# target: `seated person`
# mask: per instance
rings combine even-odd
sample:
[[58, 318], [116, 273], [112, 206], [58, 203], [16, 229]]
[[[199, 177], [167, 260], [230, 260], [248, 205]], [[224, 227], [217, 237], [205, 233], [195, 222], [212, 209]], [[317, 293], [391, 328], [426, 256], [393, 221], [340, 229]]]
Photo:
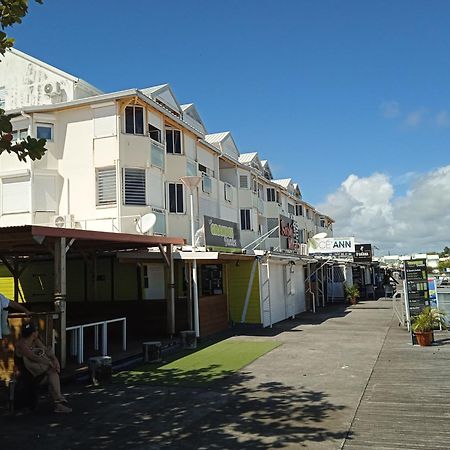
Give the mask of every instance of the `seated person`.
[[60, 365], [55, 355], [48, 349], [44, 345], [39, 338], [38, 332], [35, 326], [32, 322], [26, 322], [22, 325], [21, 336], [16, 345], [16, 361], [20, 370], [26, 369], [33, 375], [36, 381], [40, 384], [47, 382], [55, 405], [54, 411], [58, 413], [68, 413], [73, 410], [67, 404], [66, 400], [61, 393], [59, 374], [60, 370]]

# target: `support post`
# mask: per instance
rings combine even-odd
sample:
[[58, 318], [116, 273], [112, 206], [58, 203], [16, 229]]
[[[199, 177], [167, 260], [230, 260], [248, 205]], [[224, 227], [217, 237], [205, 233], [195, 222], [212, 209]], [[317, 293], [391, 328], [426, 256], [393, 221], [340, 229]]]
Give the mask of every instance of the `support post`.
[[54, 297], [55, 311], [59, 313], [59, 326], [57, 331], [59, 343], [59, 356], [61, 368], [66, 368], [66, 288], [66, 238], [62, 237], [55, 240], [54, 249]]
[[166, 253], [168, 258], [169, 264], [169, 306], [168, 311], [169, 329], [169, 333], [172, 337], [175, 333], [175, 287], [174, 266], [173, 253], [172, 248], [172, 244], [166, 245]]
[[187, 312], [188, 324], [188, 328], [189, 330], [193, 330], [193, 293], [192, 291], [193, 287], [191, 274], [192, 272], [191, 263], [186, 263], [186, 268], [185, 270], [186, 276], [188, 283], [187, 293], [188, 297]]

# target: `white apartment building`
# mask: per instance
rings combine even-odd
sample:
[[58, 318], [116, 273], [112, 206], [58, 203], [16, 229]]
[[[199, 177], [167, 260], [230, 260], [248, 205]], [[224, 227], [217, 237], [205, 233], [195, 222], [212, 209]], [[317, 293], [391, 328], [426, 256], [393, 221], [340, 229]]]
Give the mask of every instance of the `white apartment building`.
[[[0, 103], [13, 115], [14, 138], [19, 139], [28, 135], [47, 140], [47, 152], [41, 160], [21, 162], [14, 156], [3, 153], [0, 157], [0, 227], [29, 224], [130, 233], [141, 233], [139, 218], [152, 211], [157, 218], [152, 234], [182, 237], [190, 244], [189, 194], [181, 181], [183, 176], [202, 175], [202, 181], [195, 193], [194, 223], [196, 229], [201, 229], [205, 215], [236, 223], [240, 229], [242, 246], [271, 252], [270, 290], [266, 292], [269, 269], [268, 260], [258, 262], [258, 289], [252, 298], [255, 306], [255, 322], [269, 325], [305, 310], [304, 262], [288, 259], [313, 235], [323, 231], [332, 236], [332, 220], [303, 200], [299, 186], [291, 179], [275, 180], [268, 161], [260, 159], [257, 153], [241, 153], [230, 132], [209, 134], [194, 104], [180, 104], [170, 86], [166, 84], [147, 88], [104, 93], [81, 80], [15, 50], [9, 53], [0, 65]], [[251, 263], [246, 263], [249, 269], [234, 297], [223, 302], [225, 314], [228, 305], [241, 304], [253, 281], [250, 269]], [[158, 286], [144, 288], [144, 298], [160, 298], [165, 293], [158, 270], [153, 273]], [[250, 244], [278, 226], [266, 240]], [[231, 269], [226, 273], [244, 273], [239, 269]], [[269, 297], [273, 298], [271, 306], [266, 304]], [[229, 276], [221, 274], [221, 282]], [[236, 313], [241, 318], [240, 305]], [[210, 272], [219, 276], [212, 267]]]

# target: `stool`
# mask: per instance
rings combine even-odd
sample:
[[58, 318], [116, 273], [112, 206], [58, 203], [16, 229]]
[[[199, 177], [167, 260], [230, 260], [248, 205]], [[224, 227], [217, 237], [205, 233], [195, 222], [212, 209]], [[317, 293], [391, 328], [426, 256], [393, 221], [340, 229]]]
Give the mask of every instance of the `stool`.
[[143, 361], [146, 362], [156, 363], [161, 361], [161, 345], [162, 345], [160, 341], [146, 341], [148, 342], [143, 342], [142, 347], [143, 345]]
[[88, 363], [89, 371], [93, 385], [98, 385], [100, 381], [104, 381], [108, 382], [111, 381], [112, 375], [112, 358], [109, 356], [98, 356], [89, 358]]
[[181, 339], [183, 348], [186, 349], [196, 349], [197, 347], [197, 343], [196, 332], [193, 330], [186, 330], [180, 332]]

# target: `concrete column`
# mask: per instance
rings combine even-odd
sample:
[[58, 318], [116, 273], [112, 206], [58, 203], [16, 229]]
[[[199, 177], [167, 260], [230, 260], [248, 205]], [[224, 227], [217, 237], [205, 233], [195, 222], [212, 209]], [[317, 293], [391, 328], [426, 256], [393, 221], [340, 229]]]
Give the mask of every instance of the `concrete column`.
[[57, 331], [59, 344], [59, 356], [61, 368], [66, 368], [66, 288], [66, 238], [62, 237], [60, 238], [56, 238], [54, 248], [54, 297], [55, 311], [59, 313], [59, 326]]

